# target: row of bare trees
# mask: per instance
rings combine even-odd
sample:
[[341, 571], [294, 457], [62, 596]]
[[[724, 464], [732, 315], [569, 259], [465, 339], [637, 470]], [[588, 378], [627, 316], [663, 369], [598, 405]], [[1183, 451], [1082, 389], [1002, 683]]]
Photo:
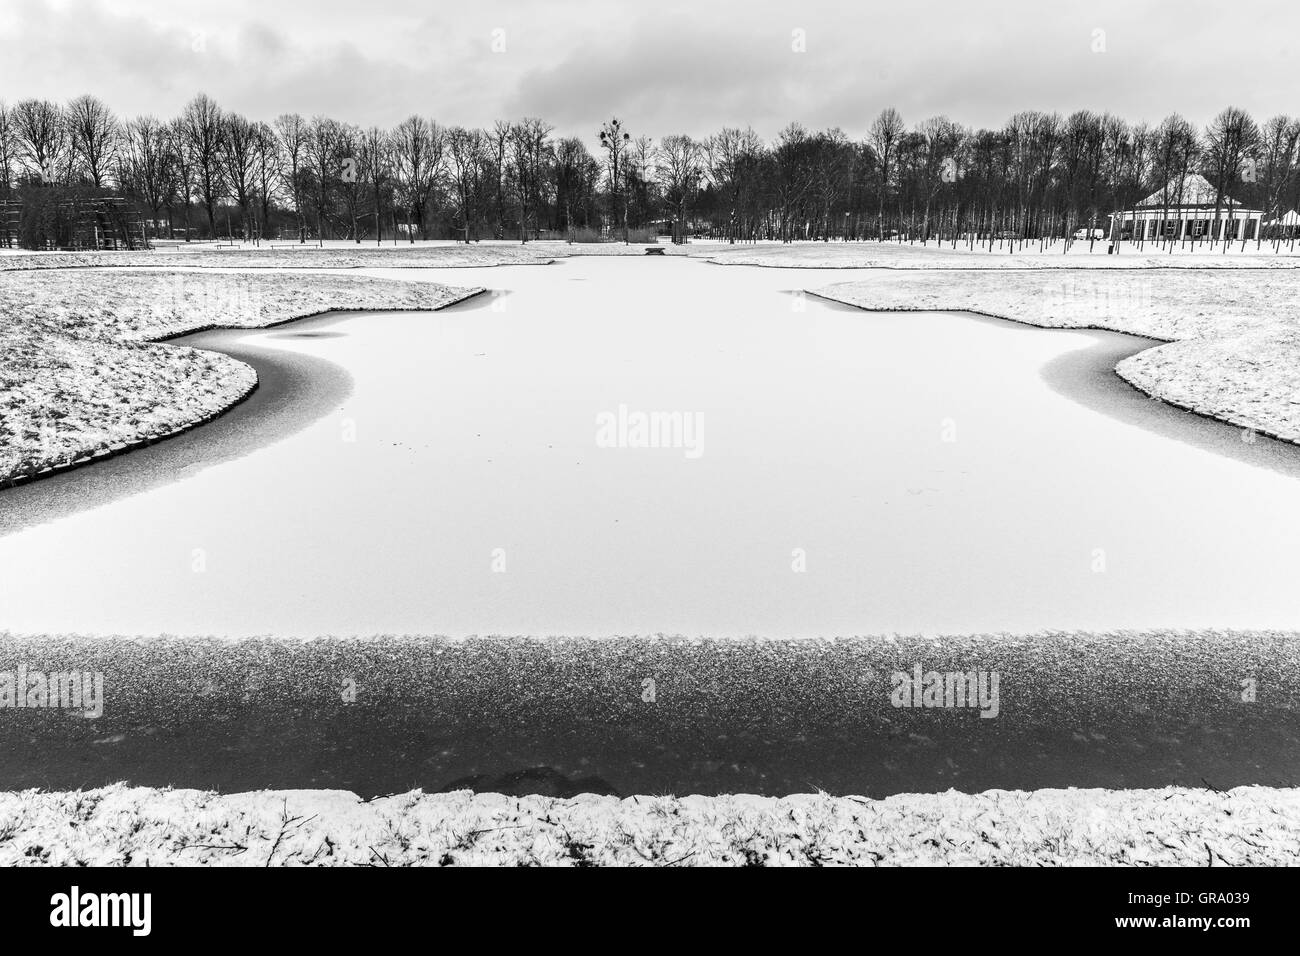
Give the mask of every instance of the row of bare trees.
[[390, 129], [360, 127], [323, 116], [282, 115], [268, 123], [223, 109], [206, 95], [198, 95], [173, 119], [119, 117], [92, 95], [61, 104], [35, 99], [0, 106], [0, 200], [34, 189], [66, 189], [121, 194], [135, 203], [151, 234], [243, 238], [439, 238], [627, 237], [646, 228], [742, 241], [765, 239], [1051, 240], [1107, 224], [1111, 215], [1159, 191], [1168, 205], [1182, 203], [1181, 186], [1193, 172], [1205, 176], [1219, 197], [1213, 220], [1228, 214], [1227, 202], [1262, 209], [1269, 220], [1300, 204], [1300, 121], [1280, 115], [1258, 125], [1243, 109], [1227, 108], [1202, 131], [1175, 113], [1154, 126], [1103, 113], [1018, 112], [1001, 129], [970, 129], [939, 115], [909, 127], [894, 108], [882, 111], [859, 142], [837, 129], [814, 131], [793, 122], [768, 143], [751, 129], [725, 128], [707, 138], [634, 136], [615, 118], [595, 132], [595, 156], [580, 137], [555, 137], [551, 125], [533, 117], [480, 129], [445, 126], [417, 114]]

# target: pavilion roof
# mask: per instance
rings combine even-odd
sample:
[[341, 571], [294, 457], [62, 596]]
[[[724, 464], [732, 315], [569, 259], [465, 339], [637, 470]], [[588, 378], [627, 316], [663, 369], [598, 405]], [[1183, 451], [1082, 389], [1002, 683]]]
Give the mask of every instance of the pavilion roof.
[[1170, 206], [1225, 207], [1239, 207], [1243, 205], [1224, 193], [1220, 202], [1220, 194], [1205, 177], [1197, 173], [1192, 173], [1180, 178], [1175, 177], [1163, 188], [1155, 192], [1137, 204], [1138, 208], [1164, 207], [1167, 203]]

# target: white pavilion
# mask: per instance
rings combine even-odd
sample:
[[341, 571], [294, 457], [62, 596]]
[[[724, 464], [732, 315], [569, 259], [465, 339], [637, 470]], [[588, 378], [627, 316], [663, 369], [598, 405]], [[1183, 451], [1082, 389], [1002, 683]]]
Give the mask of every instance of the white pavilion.
[[1293, 209], [1281, 216], [1265, 223], [1266, 235], [1271, 237], [1288, 238], [1300, 235], [1300, 213]]
[[1220, 197], [1218, 192], [1201, 174], [1189, 174], [1181, 179], [1175, 178], [1164, 187], [1129, 209], [1118, 214], [1121, 239], [1171, 240], [1225, 238], [1230, 239], [1253, 239], [1258, 235], [1263, 215], [1262, 210], [1246, 208], [1226, 194]]

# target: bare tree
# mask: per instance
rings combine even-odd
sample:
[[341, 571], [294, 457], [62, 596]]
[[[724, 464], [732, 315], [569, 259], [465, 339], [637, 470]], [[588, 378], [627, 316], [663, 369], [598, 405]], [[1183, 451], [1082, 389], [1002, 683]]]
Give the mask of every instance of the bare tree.
[[339, 167], [339, 192], [343, 199], [348, 226], [347, 237], [360, 244], [361, 240], [360, 225], [362, 201], [367, 191], [366, 175], [363, 167], [361, 139], [363, 134], [356, 125], [341, 122], [337, 127], [336, 145]]
[[902, 118], [896, 109], [890, 107], [883, 110], [872, 124], [868, 138], [869, 144], [874, 152], [877, 166], [880, 172], [879, 202], [878, 211], [878, 239], [884, 240], [884, 208], [887, 201], [891, 175], [898, 143], [904, 132], [905, 128]]
[[944, 183], [944, 172], [950, 163], [955, 164], [955, 158], [963, 137], [963, 130], [945, 116], [936, 116], [923, 121], [918, 128], [923, 144], [920, 188], [923, 200], [922, 238], [927, 241], [930, 236], [931, 206]]
[[418, 227], [422, 239], [427, 238], [427, 217], [430, 198], [443, 169], [447, 136], [442, 127], [418, 115], [412, 115], [397, 126], [392, 135], [394, 178], [398, 199], [404, 211], [409, 241], [415, 242], [414, 226]]
[[626, 186], [626, 167], [625, 156], [631, 136], [624, 129], [620, 120], [614, 118], [602, 125], [598, 134], [599, 140], [606, 153], [606, 159], [613, 216], [617, 216], [617, 210], [621, 198], [624, 240], [627, 244], [628, 233]]
[[589, 222], [592, 212], [595, 182], [599, 174], [598, 165], [579, 137], [560, 139], [555, 148], [554, 183], [557, 226], [567, 233], [571, 233], [575, 224], [575, 210], [584, 213], [584, 222]]
[[176, 192], [182, 203], [185, 241], [189, 242], [191, 238], [191, 206], [195, 191], [195, 182], [194, 167], [188, 143], [188, 138], [182, 118], [177, 118], [167, 125], [167, 136], [175, 170]]
[[199, 197], [207, 216], [210, 239], [217, 236], [215, 216], [217, 204], [224, 194], [223, 165], [223, 138], [225, 127], [222, 110], [205, 94], [199, 94], [185, 108], [180, 118], [180, 125]]
[[155, 224], [161, 217], [161, 211], [175, 188], [175, 170], [167, 128], [155, 117], [146, 114], [128, 122], [125, 128], [125, 146], [121, 154], [119, 183], [123, 189], [135, 195], [148, 209]]
[[488, 158], [488, 148], [486, 138], [481, 130], [453, 127], [448, 131], [447, 140], [453, 184], [453, 196], [457, 214], [463, 225], [464, 241], [469, 244], [473, 215], [473, 203], [483, 162]]
[[1183, 237], [1179, 235], [1185, 228], [1181, 219], [1175, 223], [1170, 220], [1170, 206], [1182, 203], [1184, 183], [1199, 153], [1200, 143], [1196, 128], [1180, 115], [1175, 113], [1165, 118], [1155, 131], [1152, 167], [1153, 174], [1161, 185], [1161, 242], [1170, 241], [1169, 252], [1173, 251], [1174, 241]]
[[[837, 127], [817, 134], [813, 139], [811, 151], [812, 196], [815, 202], [814, 214], [823, 240], [828, 241], [836, 227], [833, 219], [837, 205], [850, 189], [854, 162], [854, 150], [846, 135]], [[847, 239], [847, 211], [844, 234]]]
[[331, 204], [330, 200], [333, 186], [340, 181], [342, 170], [338, 148], [340, 125], [337, 121], [323, 116], [316, 116], [309, 122], [305, 147], [305, 158], [315, 193], [315, 207], [317, 222], [318, 241], [324, 241], [326, 230], [326, 216]]
[[67, 113], [71, 144], [78, 173], [97, 189], [105, 187], [107, 175], [114, 168], [121, 143], [121, 126], [111, 110], [99, 99], [90, 95], [83, 95], [71, 101]]
[[1251, 156], [1260, 143], [1259, 129], [1248, 113], [1235, 107], [1229, 107], [1217, 115], [1206, 130], [1208, 168], [1212, 171], [1216, 191], [1213, 239], [1223, 238], [1225, 251], [1230, 237], [1227, 233], [1227, 225], [1220, 220], [1225, 198], [1228, 198], [1228, 216], [1231, 223], [1231, 200], [1226, 195], [1227, 186], [1238, 174], [1244, 160]]
[[58, 105], [49, 101], [29, 99], [15, 104], [11, 111], [11, 121], [18, 144], [21, 161], [31, 176], [41, 182], [50, 183], [67, 180], [71, 164], [71, 154], [66, 115]]
[[665, 198], [673, 207], [675, 214], [674, 241], [685, 242], [688, 218], [688, 204], [698, 185], [701, 174], [702, 150], [699, 144], [688, 135], [677, 134], [664, 137], [660, 143], [657, 171]]
[[627, 192], [630, 221], [642, 225], [654, 217], [660, 205], [657, 175], [655, 169], [658, 151], [653, 137], [640, 135], [631, 140], [626, 155], [627, 159], [624, 180]]
[[484, 140], [490, 150], [490, 156], [493, 166], [494, 178], [495, 239], [504, 238], [505, 226], [505, 206], [507, 154], [513, 127], [509, 122], [497, 120], [490, 131], [485, 131]]
[[1118, 253], [1119, 247], [1121, 218], [1116, 204], [1122, 195], [1122, 181], [1130, 156], [1132, 145], [1130, 128], [1122, 118], [1106, 113], [1102, 120], [1102, 151], [1104, 158], [1102, 178], [1111, 202], [1110, 227], [1108, 238]]
[[388, 133], [373, 125], [362, 134], [359, 141], [361, 173], [370, 190], [377, 245], [382, 244], [383, 198], [392, 189], [394, 158], [393, 142]]
[[[1155, 131], [1145, 122], [1139, 122], [1130, 129], [1129, 146], [1118, 190], [1117, 208], [1121, 210], [1129, 209], [1146, 194], [1145, 189], [1153, 168], [1157, 143]], [[1119, 221], [1116, 221], [1114, 238], [1118, 240]], [[1138, 241], [1146, 241], [1145, 227]]]
[[752, 128], [726, 128], [710, 138], [704, 144], [705, 168], [709, 181], [722, 197], [727, 211], [726, 235], [732, 244], [745, 229], [744, 222], [749, 201], [756, 191], [763, 150], [762, 141]]
[[309, 129], [306, 120], [298, 113], [286, 113], [275, 119], [274, 129], [278, 145], [278, 152], [287, 180], [290, 198], [296, 215], [300, 243], [306, 240], [306, 226], [304, 200], [305, 155]]
[[802, 202], [812, 185], [811, 140], [803, 126], [797, 123], [790, 123], [780, 132], [771, 150], [774, 170], [773, 183], [774, 194], [778, 208], [779, 236], [784, 243], [794, 239], [791, 228], [794, 209]]
[[536, 118], [526, 118], [512, 126], [510, 134], [512, 162], [520, 206], [520, 242], [527, 242], [528, 225], [531, 220], [534, 236], [540, 228], [540, 207], [544, 194], [548, 159], [552, 156], [550, 140], [551, 126]]
[[272, 204], [279, 191], [282, 179], [282, 155], [275, 131], [266, 123], [259, 121], [253, 126], [253, 176], [260, 214], [258, 231], [256, 235], [258, 239], [269, 238], [268, 230]]
[[[1284, 197], [1295, 175], [1296, 170], [1297, 148], [1300, 143], [1300, 122], [1287, 115], [1277, 115], [1268, 120], [1262, 129], [1261, 153], [1264, 170], [1263, 195], [1263, 210], [1265, 215], [1277, 221], [1284, 213]], [[1256, 236], [1257, 248], [1262, 244], [1263, 230], [1262, 225]]]
[[241, 237], [246, 240], [253, 238], [255, 232], [252, 221], [252, 205], [256, 187], [256, 126], [241, 114], [229, 113], [223, 119], [224, 129], [221, 140], [221, 154], [225, 179], [241, 211]]
[[11, 111], [0, 101], [0, 196], [7, 200], [11, 194], [11, 188], [16, 176], [18, 141]]

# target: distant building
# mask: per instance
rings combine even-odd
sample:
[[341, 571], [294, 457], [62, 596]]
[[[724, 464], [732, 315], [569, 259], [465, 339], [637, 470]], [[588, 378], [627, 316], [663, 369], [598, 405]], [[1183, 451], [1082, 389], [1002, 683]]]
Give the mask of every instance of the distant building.
[[1265, 223], [1265, 234], [1272, 238], [1293, 238], [1300, 234], [1300, 216], [1294, 208], [1281, 216]]
[[1135, 240], [1174, 240], [1224, 238], [1231, 239], [1253, 239], [1258, 235], [1263, 215], [1262, 210], [1246, 208], [1225, 194], [1221, 197], [1216, 189], [1200, 174], [1189, 174], [1180, 180], [1176, 178], [1131, 208], [1118, 214], [1121, 238]]

